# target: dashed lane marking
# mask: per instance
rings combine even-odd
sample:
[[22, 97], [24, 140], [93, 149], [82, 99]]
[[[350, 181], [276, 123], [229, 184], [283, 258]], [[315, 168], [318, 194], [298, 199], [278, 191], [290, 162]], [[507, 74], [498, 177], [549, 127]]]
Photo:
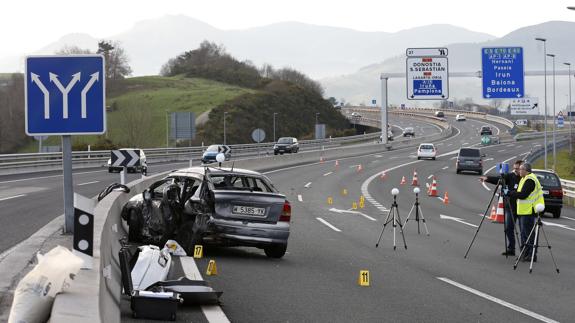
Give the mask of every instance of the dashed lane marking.
[[323, 177], [331, 175], [333, 172], [329, 172], [322, 175], [325, 176]]
[[377, 221], [376, 219], [370, 216], [358, 211], [350, 210], [343, 210], [334, 208], [330, 208], [329, 211], [337, 213], [344, 213], [357, 214], [362, 216], [372, 221]]
[[301, 194], [298, 195], [298, 200], [299, 202], [303, 202], [303, 199]]
[[311, 186], [312, 182], [309, 182], [303, 186], [306, 188], [309, 188]]
[[433, 176], [433, 174], [429, 175], [427, 179], [431, 179]]
[[445, 170], [449, 168], [449, 167], [450, 166], [446, 166], [441, 169]]
[[564, 216], [562, 217], [569, 220], [575, 221], [575, 219], [573, 218], [568, 217]]
[[441, 214], [440, 213], [440, 218], [443, 219], [451, 220], [457, 222], [470, 226], [475, 227], [477, 228], [478, 226], [467, 222], [460, 218], [449, 216]]
[[19, 195], [9, 197], [1, 198], [0, 197], [0, 201], [3, 201], [17, 198], [21, 197], [26, 196], [26, 194], [23, 194]]
[[99, 183], [99, 181], [93, 181], [89, 182], [83, 183], [76, 185], [79, 186], [89, 185], [92, 184]]
[[557, 323], [559, 322], [526, 309], [510, 303], [503, 300], [477, 290], [444, 277], [436, 277], [436, 278], [449, 284], [464, 290], [488, 300], [511, 309], [538, 320], [549, 323]]
[[341, 232], [342, 231], [325, 220], [319, 217], [316, 217], [316, 219], [333, 230], [337, 232]]

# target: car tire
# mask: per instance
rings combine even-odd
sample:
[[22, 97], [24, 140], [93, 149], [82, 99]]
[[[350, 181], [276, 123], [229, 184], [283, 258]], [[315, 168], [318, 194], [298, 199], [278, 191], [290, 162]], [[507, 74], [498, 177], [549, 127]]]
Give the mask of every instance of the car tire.
[[460, 170], [457, 169], [456, 172], [456, 174], [460, 174]]
[[561, 212], [561, 208], [553, 208], [555, 209], [551, 209], [551, 212], [553, 216], [553, 218], [560, 218]]
[[108, 172], [111, 173], [115, 172], [114, 171], [112, 168], [108, 168]]
[[432, 160], [436, 160], [436, 157], [432, 157]]
[[417, 157], [418, 160], [422, 159], [420, 158], [422, 157]]
[[287, 249], [287, 245], [274, 245], [270, 246], [264, 247], [264, 251], [267, 257], [272, 258], [282, 258], [285, 254]]
[[132, 209], [129, 214], [128, 221], [128, 241], [133, 242], [141, 242], [142, 240], [142, 218], [136, 209]]

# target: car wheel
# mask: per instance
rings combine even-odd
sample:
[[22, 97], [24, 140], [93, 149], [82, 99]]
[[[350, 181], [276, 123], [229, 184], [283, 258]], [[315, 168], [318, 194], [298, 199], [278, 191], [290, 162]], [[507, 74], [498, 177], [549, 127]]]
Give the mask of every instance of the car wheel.
[[142, 218], [138, 212], [134, 209], [132, 209], [129, 214], [128, 223], [129, 228], [128, 229], [128, 241], [135, 242], [141, 242], [142, 240]]
[[114, 171], [112, 168], [108, 168], [108, 172], [111, 173], [115, 172]]
[[417, 159], [420, 160], [422, 158], [418, 156]]
[[274, 151], [274, 155], [277, 155], [278, 153]]
[[456, 170], [456, 174], [460, 174], [460, 170]]
[[483, 174], [483, 170], [479, 170], [477, 173], [478, 175], [482, 175]]
[[274, 245], [263, 248], [266, 255], [271, 258], [282, 258], [285, 254], [287, 249], [287, 245]]
[[554, 208], [556, 209], [552, 209], [551, 212], [554, 218], [559, 218], [561, 214], [561, 208]]
[[436, 157], [432, 157], [432, 160], [436, 160]]

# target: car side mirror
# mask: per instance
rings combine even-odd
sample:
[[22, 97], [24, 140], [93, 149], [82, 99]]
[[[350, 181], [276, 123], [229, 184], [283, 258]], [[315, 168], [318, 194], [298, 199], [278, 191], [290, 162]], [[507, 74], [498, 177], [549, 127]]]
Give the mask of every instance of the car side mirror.
[[142, 194], [143, 196], [143, 200], [146, 201], [150, 201], [152, 198], [152, 194], [150, 190], [149, 189], [145, 189], [147, 190], [144, 190]]

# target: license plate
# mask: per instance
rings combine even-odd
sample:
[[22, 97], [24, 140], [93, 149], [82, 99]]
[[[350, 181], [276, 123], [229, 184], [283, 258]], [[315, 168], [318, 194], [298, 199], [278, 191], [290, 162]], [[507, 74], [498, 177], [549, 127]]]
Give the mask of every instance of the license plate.
[[248, 215], [263, 216], [265, 215], [265, 208], [261, 208], [245, 206], [233, 206], [233, 213], [236, 214]]
[[542, 190], [543, 194], [544, 194], [548, 195], [549, 193], [549, 191], [547, 190]]
[[474, 161], [466, 161], [466, 164], [474, 164]]

